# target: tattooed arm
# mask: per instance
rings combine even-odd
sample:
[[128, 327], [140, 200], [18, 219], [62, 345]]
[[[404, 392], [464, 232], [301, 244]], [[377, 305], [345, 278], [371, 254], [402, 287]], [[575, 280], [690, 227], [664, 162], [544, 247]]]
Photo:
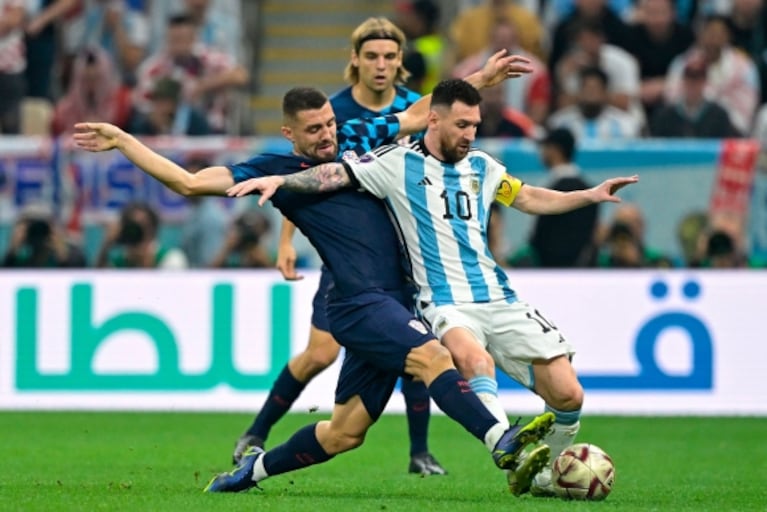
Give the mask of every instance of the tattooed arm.
[[353, 185], [349, 173], [346, 167], [341, 163], [326, 163], [310, 168], [305, 171], [289, 175], [282, 176], [284, 181], [282, 187], [295, 192], [307, 193], [328, 192]]
[[240, 182], [227, 190], [227, 195], [231, 197], [241, 197], [249, 194], [260, 193], [261, 197], [257, 203], [261, 206], [274, 195], [279, 188], [304, 193], [316, 193], [329, 192], [352, 186], [356, 183], [344, 163], [324, 163], [298, 173], [279, 176], [269, 176], [261, 178], [255, 178]]

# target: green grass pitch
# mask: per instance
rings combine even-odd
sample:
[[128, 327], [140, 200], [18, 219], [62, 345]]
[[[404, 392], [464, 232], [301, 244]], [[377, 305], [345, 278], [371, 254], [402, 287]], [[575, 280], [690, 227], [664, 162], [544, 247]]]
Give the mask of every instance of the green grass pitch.
[[[330, 512], [361, 511], [578, 511], [767, 511], [767, 418], [647, 418], [585, 417], [579, 440], [599, 445], [613, 457], [616, 465], [616, 485], [605, 502], [565, 502], [557, 499], [515, 498], [506, 490], [504, 474], [495, 469], [485, 448], [444, 416], [432, 417], [430, 449], [451, 473], [445, 477], [422, 477], [406, 474], [408, 460], [405, 417], [385, 416], [371, 431], [363, 447], [319, 466], [264, 481], [263, 490], [233, 495], [210, 495], [200, 492], [213, 474], [230, 468], [229, 460], [233, 443], [251, 417], [239, 414], [71, 413], [0, 412], [0, 511], [292, 511]], [[270, 442], [283, 441], [296, 427], [328, 417], [321, 414], [297, 414], [286, 417], [274, 430]]]

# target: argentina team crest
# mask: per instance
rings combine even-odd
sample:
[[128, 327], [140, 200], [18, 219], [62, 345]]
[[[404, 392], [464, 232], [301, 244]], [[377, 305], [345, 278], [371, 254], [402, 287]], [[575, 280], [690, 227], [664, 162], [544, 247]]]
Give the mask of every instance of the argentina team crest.
[[472, 178], [470, 182], [470, 186], [471, 190], [474, 194], [478, 194], [480, 190], [480, 182], [479, 178]]

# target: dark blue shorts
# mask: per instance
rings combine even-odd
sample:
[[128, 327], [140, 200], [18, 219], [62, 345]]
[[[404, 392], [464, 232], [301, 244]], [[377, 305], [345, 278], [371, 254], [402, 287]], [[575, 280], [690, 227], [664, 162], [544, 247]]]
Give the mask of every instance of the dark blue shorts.
[[327, 313], [327, 299], [328, 291], [333, 282], [332, 275], [328, 269], [323, 265], [321, 268], [321, 274], [318, 288], [314, 296], [312, 304], [313, 308], [311, 322], [312, 326], [323, 331], [330, 331]]
[[346, 403], [352, 396], [359, 394], [371, 418], [377, 419], [384, 410], [398, 377], [404, 374], [405, 360], [410, 350], [436, 338], [405, 304], [409, 303], [406, 295], [371, 291], [345, 298], [328, 300], [327, 311], [332, 335], [347, 351], [339, 376], [335, 401], [340, 404]]

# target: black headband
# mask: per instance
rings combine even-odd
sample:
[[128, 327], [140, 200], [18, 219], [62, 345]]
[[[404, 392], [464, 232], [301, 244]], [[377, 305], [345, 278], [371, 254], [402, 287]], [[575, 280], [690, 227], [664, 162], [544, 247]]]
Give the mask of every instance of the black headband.
[[395, 35], [388, 32], [373, 32], [361, 38], [356, 44], [355, 51], [359, 51], [359, 50], [365, 42], [372, 40], [391, 40], [395, 42], [399, 45], [401, 45], [400, 41]]

